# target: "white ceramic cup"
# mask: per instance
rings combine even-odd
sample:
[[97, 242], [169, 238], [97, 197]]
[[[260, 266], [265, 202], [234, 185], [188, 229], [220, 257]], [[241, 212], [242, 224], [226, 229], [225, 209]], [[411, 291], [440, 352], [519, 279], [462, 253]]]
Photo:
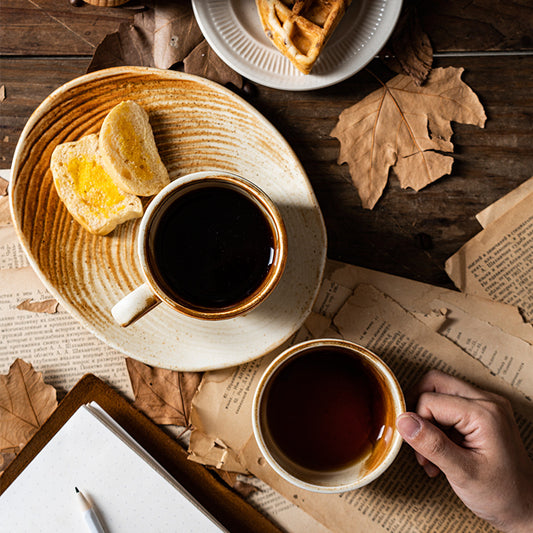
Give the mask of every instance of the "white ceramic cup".
[[[111, 311], [116, 322], [124, 327], [134, 322], [162, 302], [176, 311], [194, 318], [213, 320], [227, 319], [244, 314], [264, 301], [277, 285], [282, 275], [287, 257], [287, 239], [286, 232], [280, 212], [270, 198], [259, 188], [248, 180], [229, 172], [214, 170], [193, 173], [176, 179], [169, 184], [156, 195], [147, 208], [140, 223], [137, 244], [137, 253], [145, 282], [118, 302]], [[157, 225], [163, 215], [174, 202], [190, 192], [209, 187], [220, 187], [237, 191], [253, 202], [263, 214], [272, 234], [273, 254], [268, 272], [260, 284], [249, 294], [236, 303], [222, 307], [207, 307], [192, 304], [168, 290], [157, 271], [151, 250]]]
[[[394, 375], [385, 363], [368, 349], [353, 343], [336, 339], [318, 339], [297, 344], [286, 350], [273, 361], [260, 379], [253, 401], [252, 420], [254, 435], [264, 459], [281, 477], [300, 488], [320, 493], [340, 493], [363, 487], [380, 476], [393, 462], [401, 446], [402, 440], [395, 426], [396, 417], [406, 410], [402, 391]], [[307, 412], [316, 409], [316, 403], [323, 406], [320, 388], [313, 385], [327, 380], [323, 377], [331, 371], [329, 366], [325, 372], [323, 365], [337, 364], [336, 371], [348, 376], [334, 381], [328, 398], [338, 394], [337, 400], [323, 407], [327, 411], [326, 420], [333, 421], [336, 417], [332, 412], [335, 403], [343, 408], [352, 401], [340, 391], [357, 387], [362, 391], [372, 390], [379, 393], [370, 403], [374, 410], [368, 410], [365, 402], [352, 404], [365, 409], [365, 421], [371, 411], [372, 432], [364, 433], [364, 437], [348, 437], [347, 429], [360, 428], [358, 424], [339, 424], [333, 429], [333, 423], [324, 429], [316, 419]], [[359, 439], [362, 444], [361, 453], [340, 466], [317, 468], [311, 465], [313, 451], [338, 450], [337, 442], [352, 442]], [[307, 446], [306, 457], [298, 451], [315, 438], [319, 444], [310, 452]], [[279, 401], [286, 397], [282, 390], [291, 391], [294, 402]], [[349, 372], [344, 372], [345, 355], [354, 360], [347, 360]], [[350, 420], [356, 420], [360, 413], [350, 411]], [[305, 363], [306, 358], [313, 361], [313, 371]], [[378, 386], [369, 388], [360, 385], [368, 382]], [[293, 435], [284, 443], [285, 433]], [[312, 372], [320, 374], [317, 380]], [[292, 439], [296, 435], [301, 441]], [[290, 421], [281, 423], [279, 419]]]

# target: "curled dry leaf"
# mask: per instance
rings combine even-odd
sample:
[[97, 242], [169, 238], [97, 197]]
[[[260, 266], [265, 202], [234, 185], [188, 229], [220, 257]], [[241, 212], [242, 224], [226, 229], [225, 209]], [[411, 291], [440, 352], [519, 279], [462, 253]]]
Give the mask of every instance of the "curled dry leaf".
[[134, 405], [157, 424], [165, 425], [169, 424], [183, 426], [189, 426], [190, 413], [192, 400], [201, 380], [202, 373], [196, 372], [181, 372], [152, 367], [130, 358], [125, 359], [135, 398]]
[[409, 187], [417, 191], [451, 171], [453, 160], [451, 156], [440, 153], [453, 151], [451, 121], [483, 127], [486, 119], [484, 110], [476, 95], [461, 79], [463, 69], [450, 67], [432, 70], [426, 83], [419, 88], [409, 76], [398, 75], [358, 103], [343, 111], [331, 135], [340, 140], [339, 164], [348, 163], [352, 180], [357, 189], [364, 208], [372, 209], [379, 199], [386, 185], [390, 168], [393, 167], [403, 189]]
[[48, 418], [57, 406], [56, 391], [53, 386], [45, 384], [41, 372], [36, 372], [31, 364], [25, 362], [21, 359], [16, 359], [6, 375], [0, 375], [0, 453], [8, 455], [16, 452], [26, 444]]
[[0, 451], [0, 476], [2, 473], [16, 457], [20, 450], [20, 448], [12, 448], [5, 451]]
[[20, 303], [16, 308], [22, 310], [39, 313], [56, 314], [59, 304], [55, 299], [49, 299], [41, 301], [35, 301], [28, 299]]
[[0, 178], [0, 196], [7, 196], [8, 192], [9, 182], [6, 180], [2, 178]]
[[209, 46], [204, 39], [184, 60], [184, 69], [187, 73], [199, 75], [217, 82], [223, 84], [231, 83], [240, 89], [242, 86], [242, 77], [224, 63]]
[[428, 35], [423, 31], [415, 5], [406, 3], [399, 20], [391, 37], [379, 55], [383, 62], [395, 72], [410, 76], [416, 85], [421, 86], [427, 78], [431, 69], [433, 60], [433, 50]]
[[149, 8], [136, 14], [132, 24], [122, 23], [117, 32], [107, 35], [97, 48], [94, 53], [88, 72], [116, 66], [142, 66], [166, 69], [183, 62], [185, 72], [206, 77], [221, 84], [231, 82], [237, 87], [242, 87], [242, 77], [236, 73], [220, 60], [207, 44], [196, 21], [190, 3], [167, 3], [155, 0]]

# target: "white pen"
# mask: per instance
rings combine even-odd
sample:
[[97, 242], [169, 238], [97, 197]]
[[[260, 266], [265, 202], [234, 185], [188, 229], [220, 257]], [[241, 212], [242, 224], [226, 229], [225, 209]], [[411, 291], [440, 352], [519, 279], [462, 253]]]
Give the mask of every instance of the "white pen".
[[96, 513], [94, 508], [87, 500], [76, 486], [75, 489], [79, 503], [81, 509], [86, 523], [90, 532], [93, 533], [107, 533]]

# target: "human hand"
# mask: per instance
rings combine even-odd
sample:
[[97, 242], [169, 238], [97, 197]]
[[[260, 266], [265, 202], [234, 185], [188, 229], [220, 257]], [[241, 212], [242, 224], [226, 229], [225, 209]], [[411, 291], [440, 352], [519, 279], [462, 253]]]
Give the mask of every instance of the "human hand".
[[533, 464], [521, 440], [509, 400], [493, 393], [482, 390], [440, 371], [432, 370], [425, 375], [413, 391], [417, 400], [416, 413], [404, 413], [397, 418], [397, 427], [404, 440], [414, 448], [418, 462], [430, 477], [435, 477], [442, 471], [458, 497], [477, 515], [503, 531], [516, 533], [533, 532]]

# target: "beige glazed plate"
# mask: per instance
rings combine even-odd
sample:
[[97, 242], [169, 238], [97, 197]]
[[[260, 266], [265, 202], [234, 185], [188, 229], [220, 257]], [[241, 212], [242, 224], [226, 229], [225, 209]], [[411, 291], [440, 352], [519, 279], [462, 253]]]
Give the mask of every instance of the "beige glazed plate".
[[[31, 116], [20, 137], [13, 160], [10, 200], [15, 227], [34, 269], [55, 298], [78, 320], [99, 338], [127, 355], [151, 365], [171, 369], [195, 371], [229, 367], [255, 359], [277, 348], [300, 327], [310, 311], [321, 281], [326, 257], [326, 233], [321, 213], [306, 174], [291, 148], [275, 128], [250, 105], [230, 91], [213, 82], [183, 73], [137, 67], [120, 67], [92, 73], [73, 80], [52, 93]], [[172, 179], [197, 171], [219, 169], [236, 173], [255, 183], [269, 195], [281, 211], [288, 234], [288, 262], [280, 284], [264, 303], [244, 316], [222, 321], [204, 321], [181, 316], [163, 304], [126, 329], [116, 325], [110, 311], [115, 303], [143, 282], [135, 246], [139, 220], [127, 222], [105, 237], [89, 234], [68, 213], [56, 193], [49, 167], [51, 153], [57, 144], [78, 139], [85, 134], [97, 133], [105, 116], [113, 106], [127, 99], [135, 100], [148, 111], [159, 151]]]

